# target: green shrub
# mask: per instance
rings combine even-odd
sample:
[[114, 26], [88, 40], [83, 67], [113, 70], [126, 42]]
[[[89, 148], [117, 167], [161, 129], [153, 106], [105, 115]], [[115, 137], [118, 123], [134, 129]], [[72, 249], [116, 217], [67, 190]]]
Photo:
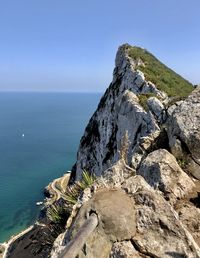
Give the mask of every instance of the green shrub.
[[177, 160], [178, 163], [181, 168], [184, 169], [187, 167], [188, 163], [188, 161], [186, 159], [182, 158], [181, 158]]
[[166, 92], [169, 97], [175, 96], [180, 97], [185, 97], [189, 95], [193, 89], [193, 87], [191, 83], [186, 80], [169, 68], [159, 61], [159, 60], [146, 50], [138, 47], [131, 47], [131, 45], [128, 49], [129, 56], [136, 60], [142, 59], [141, 60], [143, 61], [144, 65], [142, 65], [138, 66], [138, 69], [145, 73], [145, 78], [155, 84], [159, 90]]
[[146, 94], [142, 94], [138, 95], [139, 100], [139, 104], [143, 107], [145, 111], [148, 111], [149, 109], [147, 103], [148, 98], [153, 97], [157, 96], [156, 95], [152, 93], [148, 93]]

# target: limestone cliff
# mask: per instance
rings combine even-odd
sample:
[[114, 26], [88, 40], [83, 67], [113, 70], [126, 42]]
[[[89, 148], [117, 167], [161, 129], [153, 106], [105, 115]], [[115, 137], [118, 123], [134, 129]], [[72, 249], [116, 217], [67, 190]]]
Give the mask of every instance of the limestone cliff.
[[[162, 139], [164, 142], [164, 132], [162, 125], [165, 121], [167, 117], [166, 108], [170, 101], [178, 97], [183, 97], [193, 90], [191, 84], [186, 81], [161, 63], [146, 50], [136, 47], [132, 47], [127, 44], [120, 47], [117, 53], [115, 63], [115, 68], [113, 74], [113, 80], [102, 98], [96, 111], [90, 120], [87, 126], [84, 134], [81, 140], [77, 156], [77, 162], [73, 169], [73, 177], [77, 180], [81, 178], [82, 169], [84, 169], [99, 176], [110, 166], [120, 159], [120, 150], [122, 147], [122, 141], [127, 131], [127, 136], [129, 144], [127, 160], [133, 169], [138, 167], [143, 156], [147, 153], [155, 139], [159, 140], [159, 137], [162, 133]], [[148, 79], [153, 79], [153, 82]]]
[[178, 257], [196, 258], [200, 256], [199, 238], [200, 234], [200, 223], [194, 219], [200, 216], [199, 201], [200, 184], [191, 174], [199, 179], [199, 135], [200, 130], [199, 107], [200, 101], [199, 97], [200, 87], [193, 91], [193, 86], [161, 63], [153, 56], [144, 49], [124, 45], [119, 48], [116, 58], [116, 65], [113, 75], [113, 81], [102, 98], [96, 111], [90, 120], [81, 140], [71, 180], [81, 180], [83, 170], [101, 177], [79, 197], [77, 205], [74, 210], [73, 216], [69, 218], [66, 232], [59, 237], [52, 250], [51, 257], [67, 257], [62, 255], [65, 249], [70, 247], [79, 234], [79, 230], [91, 214], [96, 214], [98, 218], [98, 224], [96, 228], [85, 241], [83, 248], [76, 250], [77, 257], [99, 258], [104, 257], [120, 258], [125, 257], [157, 257], [161, 258]]

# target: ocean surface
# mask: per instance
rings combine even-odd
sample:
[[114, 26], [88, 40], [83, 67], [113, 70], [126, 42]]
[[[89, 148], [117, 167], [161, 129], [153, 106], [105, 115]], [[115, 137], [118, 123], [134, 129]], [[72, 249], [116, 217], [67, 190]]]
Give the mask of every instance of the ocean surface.
[[80, 139], [89, 120], [96, 108], [102, 94], [60, 93], [0, 93], [0, 242], [7, 240], [10, 236], [19, 232], [35, 221], [40, 208], [36, 206], [36, 202], [43, 200], [43, 189], [52, 180], [63, 175], [68, 170], [70, 170], [76, 159], [76, 154]]

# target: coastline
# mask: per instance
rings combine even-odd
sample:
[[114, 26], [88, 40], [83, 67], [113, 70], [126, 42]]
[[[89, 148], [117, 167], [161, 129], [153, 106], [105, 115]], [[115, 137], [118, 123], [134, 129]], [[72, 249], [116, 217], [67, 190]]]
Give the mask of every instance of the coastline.
[[[63, 174], [64, 175], [60, 177], [55, 179], [47, 185], [44, 189], [44, 197], [40, 212], [45, 208], [49, 207], [55, 202], [63, 196], [65, 187], [68, 183], [71, 171], [67, 171], [67, 173]], [[0, 244], [0, 250], [1, 250], [0, 254], [0, 258], [6, 258], [13, 244], [22, 237], [24, 236], [32, 230], [33, 230], [35, 225], [39, 226], [44, 227], [47, 225], [40, 223], [37, 219], [35, 223], [24, 230], [10, 237], [8, 241], [1, 243]]]
[[3, 253], [2, 258], [6, 258], [7, 254], [9, 253], [9, 249], [10, 249], [12, 243], [27, 233], [31, 230], [32, 230], [34, 226], [32, 225], [30, 226], [24, 230], [17, 234], [12, 236], [11, 237], [8, 241], [0, 244], [1, 246], [5, 248]]

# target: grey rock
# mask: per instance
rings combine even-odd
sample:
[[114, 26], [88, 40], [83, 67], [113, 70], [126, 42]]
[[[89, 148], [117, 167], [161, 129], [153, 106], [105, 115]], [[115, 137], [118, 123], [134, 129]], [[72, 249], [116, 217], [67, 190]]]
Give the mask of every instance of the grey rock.
[[185, 159], [188, 163], [187, 169], [188, 169], [190, 173], [198, 179], [200, 179], [200, 119], [200, 87], [197, 87], [188, 98], [175, 108], [169, 117], [167, 124], [167, 129], [169, 138], [169, 142], [173, 155], [178, 158]]
[[139, 175], [135, 175], [137, 176], [133, 176], [124, 181], [124, 183], [122, 185], [122, 189], [124, 189], [126, 193], [130, 195], [131, 196], [133, 196], [136, 192], [146, 190], [151, 190], [151, 186], [147, 183], [143, 177]]
[[116, 242], [113, 244], [110, 256], [110, 258], [135, 258], [148, 257], [146, 256], [140, 255], [135, 249], [131, 242], [132, 241], [126, 241], [122, 242]]
[[200, 209], [196, 207], [190, 202], [184, 202], [182, 201], [179, 205], [179, 206], [176, 210], [179, 215], [179, 220], [185, 225], [187, 229], [191, 234], [198, 245], [200, 246]]
[[160, 100], [158, 98], [154, 97], [151, 97], [147, 100], [147, 104], [150, 110], [156, 117], [159, 122], [164, 122], [166, 118], [165, 110], [164, 106]]
[[[78, 180], [81, 178], [82, 170], [85, 169], [99, 176], [101, 176], [106, 169], [110, 167], [120, 159], [119, 151], [121, 146], [121, 142], [126, 132], [128, 132], [128, 137], [130, 144], [129, 149], [127, 154], [129, 162], [134, 168], [137, 168], [145, 151], [140, 144], [140, 138], [148, 136], [153, 137], [151, 136], [156, 132], [160, 130], [158, 124], [160, 117], [158, 119], [150, 112], [146, 112], [140, 105], [137, 95], [145, 93], [152, 93], [158, 96], [162, 99], [165, 99], [166, 94], [158, 90], [155, 85], [150, 82], [146, 81], [143, 73], [137, 69], [138, 60], [134, 60], [128, 56], [128, 52], [126, 46], [119, 47], [116, 57], [116, 66], [113, 73], [113, 81], [102, 98], [98, 107], [87, 126], [84, 134], [81, 140], [77, 156], [77, 161], [73, 171], [74, 179]], [[159, 102], [159, 107], [163, 106]]]
[[175, 203], [177, 199], [181, 199], [190, 192], [192, 191], [195, 186], [192, 180], [179, 166], [176, 160], [173, 155], [168, 152], [168, 151], [163, 149], [159, 149], [149, 154], [142, 163], [137, 173], [138, 174], [144, 177], [144, 178], [150, 185], [156, 189], [158, 189], [163, 192], [165, 197], [171, 201], [171, 203]]
[[[135, 215], [134, 203], [129, 196], [125, 194], [122, 190], [118, 189], [108, 189], [104, 188], [97, 191], [93, 196], [88, 202], [84, 203], [79, 212], [72, 225], [66, 233], [63, 245], [65, 245], [72, 239], [91, 212], [94, 212], [98, 215], [99, 223], [95, 231], [91, 234], [89, 238], [86, 242], [83, 250], [80, 252], [79, 257], [83, 257], [94, 258], [109, 257], [113, 243], [117, 241], [121, 241], [132, 238], [136, 232]], [[55, 250], [51, 257], [56, 257], [63, 248], [62, 246], [56, 250]]]
[[145, 81], [141, 90], [141, 94], [146, 94], [151, 93], [164, 100], [165, 99], [167, 98], [167, 94], [157, 89], [156, 85], [149, 81]]
[[168, 202], [161, 196], [159, 191], [155, 190], [150, 186], [145, 181], [141, 176], [137, 175], [124, 180], [122, 187], [123, 191], [115, 188], [101, 189], [87, 202], [83, 204], [77, 216], [74, 220], [71, 226], [66, 233], [63, 243], [65, 245], [72, 239], [80, 227], [84, 222], [91, 212], [95, 212], [99, 218], [99, 224], [95, 230], [86, 241], [84, 247], [80, 252], [78, 258], [99, 258], [103, 257], [107, 258], [126, 257], [128, 258], [135, 257], [141, 258], [156, 257], [169, 258], [173, 256], [177, 257], [200, 258], [200, 250], [198, 245], [194, 238], [199, 235], [191, 232], [190, 228], [186, 226], [185, 220], [188, 218], [188, 214], [181, 220], [176, 212]]
[[152, 190], [146, 190], [144, 191], [140, 191], [134, 194], [134, 199], [136, 210], [136, 220], [137, 228], [136, 235], [132, 239], [139, 253], [147, 255], [151, 257], [165, 258], [176, 257], [180, 257], [195, 258], [200, 257], [200, 251], [199, 247], [194, 240], [192, 236], [189, 232], [179, 220], [178, 215], [162, 196], [159, 193]]
[[112, 187], [121, 187], [121, 185], [125, 180], [126, 179], [136, 174], [136, 170], [135, 170], [127, 165], [123, 159], [118, 160], [113, 166], [104, 171], [103, 178], [102, 176], [99, 180], [98, 178], [98, 184], [100, 184], [102, 180], [104, 181], [107, 186]]

